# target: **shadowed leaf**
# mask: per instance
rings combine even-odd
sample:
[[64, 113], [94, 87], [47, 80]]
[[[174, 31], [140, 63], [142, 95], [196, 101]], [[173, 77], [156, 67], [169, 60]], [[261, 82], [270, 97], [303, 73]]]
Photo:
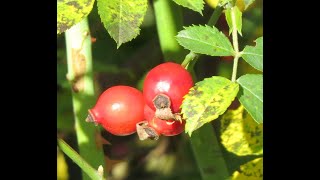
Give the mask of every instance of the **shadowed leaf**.
[[242, 58], [249, 64], [256, 69], [260, 71], [263, 71], [263, 37], [261, 37], [255, 40], [256, 44], [256, 46], [255, 47], [251, 46], [246, 46], [243, 51], [242, 54]]
[[237, 79], [237, 81], [240, 85], [240, 90], [238, 94], [238, 96], [239, 100], [244, 107], [249, 113], [257, 123], [263, 123], [263, 75], [261, 74], [246, 74]]

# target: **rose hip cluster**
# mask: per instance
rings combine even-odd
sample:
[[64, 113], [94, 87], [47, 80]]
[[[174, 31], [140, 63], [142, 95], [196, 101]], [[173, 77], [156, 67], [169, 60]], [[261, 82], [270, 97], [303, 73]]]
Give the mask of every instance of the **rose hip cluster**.
[[182, 103], [184, 95], [188, 93], [189, 89], [194, 85], [190, 73], [179, 64], [168, 62], [159, 65], [150, 70], [146, 76], [143, 87], [143, 93], [133, 87], [118, 85], [120, 86], [114, 86], [104, 91], [100, 96], [95, 106], [91, 109], [89, 109], [89, 114], [86, 120], [88, 122], [93, 122], [97, 125], [100, 124], [109, 132], [115, 135], [122, 136], [129, 135], [137, 132], [140, 140], [148, 139], [158, 139], [160, 135], [169, 136], [179, 135], [184, 129], [185, 123], [180, 114], [180, 107]]

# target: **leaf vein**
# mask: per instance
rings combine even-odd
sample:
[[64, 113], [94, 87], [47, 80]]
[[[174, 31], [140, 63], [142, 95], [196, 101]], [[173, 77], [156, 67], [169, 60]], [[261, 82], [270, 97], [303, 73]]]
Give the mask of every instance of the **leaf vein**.
[[233, 51], [231, 51], [228, 49], [226, 49], [220, 46], [214, 46], [213, 44], [207, 43], [206, 42], [195, 39], [189, 38], [185, 36], [181, 36], [181, 34], [179, 37], [194, 41], [205, 44], [206, 45], [212, 46], [220, 49], [223, 50], [230, 52], [232, 55], [233, 53]]

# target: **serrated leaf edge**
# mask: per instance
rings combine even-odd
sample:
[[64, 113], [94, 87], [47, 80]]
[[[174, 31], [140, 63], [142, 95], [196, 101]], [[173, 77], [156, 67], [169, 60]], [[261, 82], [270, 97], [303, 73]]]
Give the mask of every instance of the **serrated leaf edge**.
[[[148, 7], [149, 7], [147, 3], [146, 9], [141, 22], [138, 24], [137, 25], [138, 30], [137, 34], [130, 39], [131, 40], [124, 41], [120, 43], [119, 42], [119, 38], [118, 40], [113, 37], [110, 33], [108, 29], [107, 29], [105, 24], [101, 19], [102, 19], [99, 6], [97, 6], [98, 13], [101, 21], [101, 23], [105, 26], [103, 26], [108, 33], [116, 43], [117, 44], [117, 48], [118, 50], [120, 46], [125, 43], [129, 42], [133, 40], [140, 35], [141, 29], [140, 27], [144, 20], [145, 16], [147, 12]], [[98, 1], [103, 1], [101, 0], [95, 0]], [[121, 3], [120, 5], [120, 10], [121, 8]], [[120, 32], [120, 27], [119, 30]]]
[[199, 13], [203, 16], [202, 10], [203, 12], [205, 2], [202, 0], [202, 9], [201, 7], [200, 11], [195, 10], [195, 8], [193, 9], [182, 4], [177, 3], [176, 0], [173, 0], [175, 3], [179, 5], [192, 10]]
[[[185, 29], [178, 32], [178, 35], [175, 36], [176, 40], [179, 36], [180, 32], [187, 30], [187, 28], [198, 27], [207, 27], [212, 28], [212, 27], [207, 25], [203, 26], [201, 25], [197, 25], [192, 24], [192, 25], [187, 27], [185, 26], [182, 27]], [[230, 41], [229, 40], [222, 32], [217, 29], [219, 33], [227, 38], [229, 43], [230, 43], [231, 47], [231, 51], [227, 50], [226, 51], [230, 52], [232, 57], [233, 55], [234, 57], [235, 52]], [[178, 41], [177, 41], [179, 45], [183, 47], [185, 49], [191, 51], [191, 50], [186, 48]], [[202, 54], [209, 55], [207, 56], [212, 56], [211, 54], [205, 53], [200, 53]], [[231, 56], [229, 55], [222, 55], [225, 56]], [[210, 44], [208, 45], [212, 46], [214, 45]], [[221, 48], [219, 49], [223, 49], [225, 48]], [[206, 42], [205, 44], [207, 44]]]

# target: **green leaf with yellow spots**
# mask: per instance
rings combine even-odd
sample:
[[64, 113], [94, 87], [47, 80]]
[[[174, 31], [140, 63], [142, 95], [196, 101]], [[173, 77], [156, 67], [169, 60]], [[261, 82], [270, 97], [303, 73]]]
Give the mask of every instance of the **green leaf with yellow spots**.
[[238, 94], [238, 98], [240, 102], [253, 118], [257, 123], [263, 123], [263, 75], [261, 74], [246, 74], [237, 79], [237, 81], [240, 85], [240, 90]]
[[100, 16], [102, 23], [103, 21], [104, 26], [110, 35], [116, 42], [118, 48], [124, 43], [128, 42], [135, 38], [140, 32], [140, 28], [139, 28], [143, 21], [145, 15], [147, 11], [148, 4], [148, 0], [133, 0], [135, 1], [129, 0], [97, 0], [98, 12]]
[[247, 163], [240, 166], [240, 171], [235, 171], [232, 175], [231, 179], [234, 180], [262, 180], [263, 178], [263, 158], [257, 158]]
[[59, 34], [67, 30], [73, 26], [74, 25], [78, 23], [84, 18], [88, 16], [92, 9], [93, 8], [94, 0], [57, 0], [57, 34]]
[[181, 106], [181, 113], [183, 114], [183, 118], [186, 120], [185, 131], [191, 136], [192, 132], [199, 128], [203, 125], [217, 118], [226, 111], [229, 106], [236, 96], [239, 90], [239, 84], [232, 82], [226, 78], [218, 76], [212, 76], [214, 77], [204, 79], [204, 80], [199, 82], [193, 87], [192, 87], [187, 95], [185, 95], [183, 102]]
[[263, 154], [263, 124], [257, 124], [244, 108], [241, 104], [238, 109], [234, 110], [229, 110], [222, 116], [221, 121], [221, 135], [222, 143], [227, 150], [239, 156], [254, 155], [259, 155]]

